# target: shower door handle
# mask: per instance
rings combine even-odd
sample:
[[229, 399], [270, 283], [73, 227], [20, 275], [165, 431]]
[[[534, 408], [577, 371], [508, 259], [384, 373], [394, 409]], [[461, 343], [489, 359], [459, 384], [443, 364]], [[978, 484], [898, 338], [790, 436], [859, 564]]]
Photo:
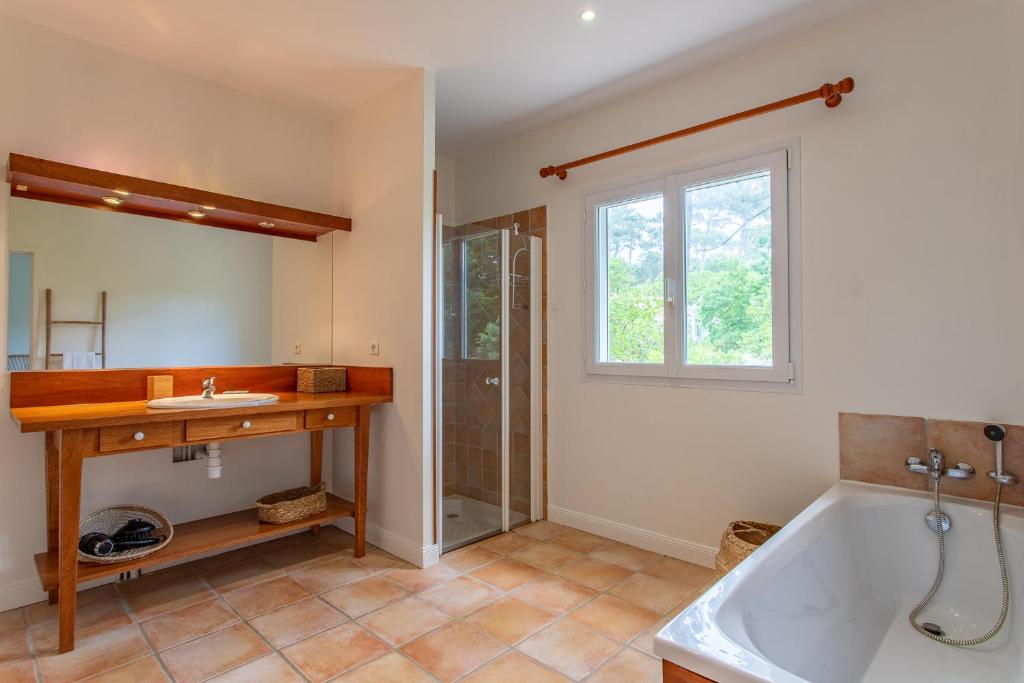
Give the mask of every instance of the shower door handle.
[[485, 382], [487, 385], [498, 386], [500, 382], [499, 377], [489, 377], [485, 378]]

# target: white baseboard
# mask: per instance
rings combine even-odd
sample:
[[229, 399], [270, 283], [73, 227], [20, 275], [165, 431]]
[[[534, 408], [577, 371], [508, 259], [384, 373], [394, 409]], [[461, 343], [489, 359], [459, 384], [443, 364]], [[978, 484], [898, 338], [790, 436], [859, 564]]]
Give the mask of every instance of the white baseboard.
[[0, 586], [0, 612], [22, 607], [46, 599], [47, 595], [40, 587], [39, 579], [34, 576], [31, 578], [25, 579]]
[[[440, 548], [437, 544], [422, 546], [404, 537], [372, 524], [368, 522], [366, 526], [367, 542], [419, 567], [426, 568], [438, 563], [440, 556]], [[335, 521], [334, 525], [346, 532], [354, 535], [354, 520], [350, 518], [345, 518]]]
[[548, 517], [550, 521], [625, 543], [631, 545], [703, 566], [713, 568], [717, 548], [620, 523], [553, 505], [548, 505]]

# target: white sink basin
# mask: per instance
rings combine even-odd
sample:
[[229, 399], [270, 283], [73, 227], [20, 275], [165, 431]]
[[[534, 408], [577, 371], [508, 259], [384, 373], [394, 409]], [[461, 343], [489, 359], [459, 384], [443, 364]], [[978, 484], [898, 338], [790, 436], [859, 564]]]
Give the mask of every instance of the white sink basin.
[[218, 409], [256, 406], [277, 403], [279, 399], [278, 395], [263, 393], [229, 393], [225, 394], [215, 394], [210, 398], [204, 398], [200, 395], [185, 396], [156, 399], [148, 401], [147, 406], [156, 409]]

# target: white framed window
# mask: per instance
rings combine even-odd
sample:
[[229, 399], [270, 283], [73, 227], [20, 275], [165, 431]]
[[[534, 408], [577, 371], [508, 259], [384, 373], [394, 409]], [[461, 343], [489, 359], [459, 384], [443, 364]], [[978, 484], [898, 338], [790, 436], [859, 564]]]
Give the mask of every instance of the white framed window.
[[776, 388], [793, 385], [796, 378], [799, 275], [796, 268], [798, 255], [796, 143], [760, 152], [734, 157], [637, 182], [589, 192], [585, 197], [586, 255], [585, 301], [586, 311], [585, 365], [587, 374], [686, 385], [743, 388]]

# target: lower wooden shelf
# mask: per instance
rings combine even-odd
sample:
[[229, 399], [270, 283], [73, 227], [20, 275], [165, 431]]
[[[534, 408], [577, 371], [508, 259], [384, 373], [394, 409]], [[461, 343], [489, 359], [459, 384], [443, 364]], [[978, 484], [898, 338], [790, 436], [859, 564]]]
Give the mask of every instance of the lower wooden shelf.
[[[285, 524], [267, 524], [259, 522], [255, 508], [175, 525], [173, 538], [166, 547], [157, 552], [137, 560], [113, 564], [78, 563], [78, 582], [85, 582], [149, 566], [171, 562], [213, 551], [265, 540], [295, 530], [329, 522], [340, 518], [354, 516], [354, 504], [331, 494], [327, 494], [327, 508], [323, 513]], [[35, 555], [34, 559], [43, 589], [49, 591], [57, 588], [59, 559], [55, 551]]]

